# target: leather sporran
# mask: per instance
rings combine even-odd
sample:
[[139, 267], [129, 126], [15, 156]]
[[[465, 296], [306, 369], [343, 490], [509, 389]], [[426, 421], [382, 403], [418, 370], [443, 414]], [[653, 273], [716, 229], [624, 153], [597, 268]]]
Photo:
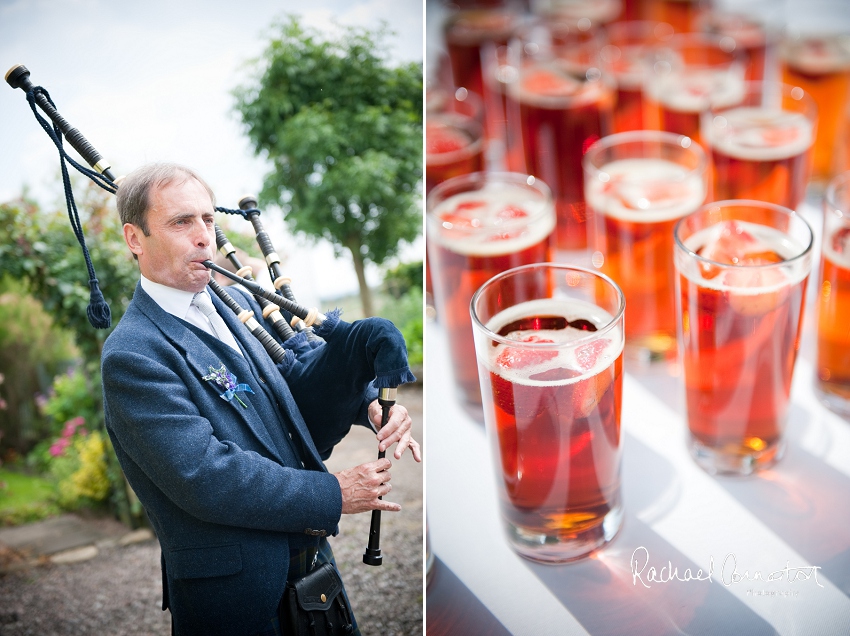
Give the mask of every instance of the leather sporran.
[[338, 636], [353, 634], [352, 616], [343, 592], [343, 584], [335, 567], [329, 563], [325, 563], [295, 582], [287, 582], [281, 605], [280, 622], [283, 633], [310, 636]]

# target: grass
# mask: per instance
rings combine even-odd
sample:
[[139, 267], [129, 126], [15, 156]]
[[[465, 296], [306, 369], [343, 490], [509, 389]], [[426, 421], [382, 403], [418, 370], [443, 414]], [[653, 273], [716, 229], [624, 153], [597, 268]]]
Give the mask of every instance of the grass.
[[0, 527], [16, 525], [46, 518], [61, 512], [56, 502], [56, 490], [52, 483], [45, 479], [7, 470], [0, 469], [0, 484], [5, 484], [5, 487], [0, 487]]

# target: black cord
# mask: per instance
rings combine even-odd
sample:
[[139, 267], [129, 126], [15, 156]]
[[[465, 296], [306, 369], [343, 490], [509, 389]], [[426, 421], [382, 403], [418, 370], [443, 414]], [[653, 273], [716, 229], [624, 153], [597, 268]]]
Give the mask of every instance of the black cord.
[[55, 106], [47, 91], [41, 87], [33, 87], [27, 94], [27, 99], [38, 122], [52, 140], [58, 149], [67, 209], [71, 227], [82, 249], [89, 275], [90, 301], [86, 311], [89, 321], [96, 329], [105, 329], [111, 327], [111, 313], [101, 291], [86, 243], [80, 218], [74, 198], [67, 165], [68, 162], [80, 172], [88, 177], [102, 188], [114, 194], [117, 190], [116, 184], [105, 176], [81, 165], [68, 155], [63, 146], [61, 131], [56, 124], [51, 125], [38, 112], [35, 101], [35, 94], [42, 94], [54, 108]]

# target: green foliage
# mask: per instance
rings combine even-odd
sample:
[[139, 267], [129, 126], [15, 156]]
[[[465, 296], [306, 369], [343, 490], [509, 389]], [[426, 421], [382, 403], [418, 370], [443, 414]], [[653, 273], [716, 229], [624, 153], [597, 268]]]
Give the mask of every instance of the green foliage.
[[417, 262], [402, 263], [393, 268], [389, 269], [384, 277], [383, 284], [387, 291], [396, 299], [400, 298], [413, 288], [416, 287], [421, 291], [423, 284], [423, 261], [415, 261]]
[[[83, 358], [80, 375], [61, 379], [48, 408], [52, 413], [54, 429], [66, 425], [71, 419], [83, 417], [91, 431], [102, 427], [102, 391], [97, 373], [102, 345], [111, 330], [96, 330], [89, 324], [86, 312], [90, 295], [87, 270], [80, 246], [70, 226], [63, 203], [54, 211], [42, 211], [34, 202], [23, 199], [0, 205], [0, 273], [21, 282], [23, 288], [40, 302], [56, 324], [73, 333]], [[138, 268], [126, 247], [113, 196], [87, 181], [81, 188], [76, 182], [74, 188], [81, 219], [101, 290], [111, 310], [113, 328], [126, 310], [138, 278]], [[110, 498], [125, 523], [135, 523], [127, 509], [125, 482], [105, 434], [99, 431], [103, 444], [101, 459], [111, 485]], [[47, 467], [57, 480], [56, 471], [62, 472], [62, 467], [52, 465], [54, 439], [40, 443], [27, 459], [36, 467]], [[76, 449], [70, 443], [70, 452], [86, 458], [88, 475], [100, 474], [92, 470], [95, 446]], [[81, 468], [81, 463], [65, 477], [69, 478]], [[81, 498], [93, 499], [81, 489]], [[69, 506], [73, 497], [66, 497]]]
[[31, 468], [50, 474], [57, 489], [57, 502], [63, 509], [73, 509], [107, 500], [112, 490], [124, 488], [123, 476], [112, 475], [109, 470], [111, 447], [102, 429], [103, 419], [100, 395], [101, 389], [99, 370], [91, 365], [87, 371], [80, 367], [54, 379], [52, 394], [44, 404], [43, 410], [53, 420], [52, 437], [40, 443], [27, 457], [27, 463]]
[[16, 525], [39, 520], [58, 513], [60, 510], [56, 501], [56, 489], [48, 479], [0, 469], [0, 484], [5, 484], [5, 487], [0, 487], [0, 527]]
[[35, 442], [49, 432], [49, 421], [39, 412], [37, 401], [39, 395], [47, 392], [53, 377], [68, 367], [79, 353], [74, 346], [71, 334], [56, 327], [39, 302], [26, 294], [24, 283], [14, 280], [7, 276], [0, 281], [0, 441], [5, 450], [0, 455], [11, 452], [26, 453]]
[[287, 22], [274, 25], [275, 34], [257, 65], [256, 81], [234, 90], [238, 110], [256, 152], [267, 154], [274, 166], [260, 194], [261, 203], [278, 203], [291, 230], [307, 236], [329, 240], [339, 255], [345, 248], [351, 253], [360, 284], [365, 313], [371, 314], [370, 299], [363, 268], [365, 260], [380, 264], [397, 253], [402, 241], [412, 241], [421, 231], [420, 185], [422, 170], [422, 63], [392, 67], [387, 60], [384, 40], [389, 34], [385, 26], [374, 32], [356, 27], [345, 28], [339, 40], [326, 39], [326, 34], [302, 26], [294, 16]]
[[423, 320], [421, 313], [414, 317], [406, 323], [401, 331], [405, 339], [408, 352], [408, 357], [409, 365], [422, 365], [424, 358], [423, 335], [424, 337]]
[[382, 310], [383, 316], [394, 323], [404, 336], [408, 354], [408, 361], [410, 366], [423, 364], [423, 296], [421, 287], [410, 287], [407, 292], [396, 301], [385, 304]]
[[73, 441], [56, 456], [51, 464], [50, 472], [57, 486], [58, 495], [57, 502], [63, 509], [71, 510], [105, 501], [110, 494], [110, 485], [105, 457], [106, 445], [103, 435], [98, 431], [85, 434], [76, 434], [72, 436]]
[[[101, 347], [110, 330], [96, 330], [89, 324], [86, 312], [90, 294], [87, 271], [80, 246], [69, 224], [66, 210], [42, 211], [34, 202], [19, 200], [0, 205], [0, 273], [22, 282], [27, 290], [40, 302], [56, 324], [74, 333], [77, 343], [87, 361], [99, 361]], [[75, 187], [80, 215], [101, 289], [111, 309], [113, 328], [124, 313], [138, 278], [138, 270], [126, 247], [113, 196], [87, 182], [84, 187]]]
[[68, 373], [55, 378], [52, 388], [52, 394], [44, 404], [44, 412], [53, 419], [54, 425], [53, 433], [58, 434], [61, 427], [74, 418], [80, 418], [92, 429], [98, 428], [102, 425], [103, 416], [100, 396], [101, 384], [99, 369], [92, 366], [87, 373], [81, 368], [74, 369]]

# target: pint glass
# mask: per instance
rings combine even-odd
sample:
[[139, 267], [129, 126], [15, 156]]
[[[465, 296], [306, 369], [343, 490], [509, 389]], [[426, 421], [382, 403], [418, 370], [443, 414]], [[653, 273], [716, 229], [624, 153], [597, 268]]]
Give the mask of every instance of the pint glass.
[[749, 15], [725, 10], [713, 9], [704, 12], [697, 18], [697, 30], [706, 33], [721, 37], [727, 36], [732, 38], [740, 49], [746, 54], [746, 81], [763, 81], [765, 76], [765, 66], [768, 50], [775, 46], [775, 32], [766, 22]]
[[452, 178], [434, 188], [426, 201], [428, 261], [430, 265], [436, 312], [447, 333], [454, 377], [462, 403], [476, 419], [482, 420], [480, 391], [468, 306], [473, 293], [492, 276], [519, 265], [548, 261], [550, 257], [550, 242], [555, 226], [555, 216], [550, 190], [543, 182], [531, 176], [513, 173], [479, 173]]
[[740, 103], [733, 106], [712, 108], [704, 119], [704, 138], [711, 149], [714, 200], [737, 199], [756, 199], [795, 209], [803, 201], [811, 172], [811, 149], [815, 138], [817, 123], [817, 107], [811, 97], [800, 87], [776, 83], [747, 82]]
[[601, 70], [601, 61], [598, 56], [602, 42], [601, 35], [592, 35], [584, 42], [568, 23], [545, 24], [538, 22], [522, 32], [518, 80], [508, 85], [508, 110], [518, 113], [525, 161], [525, 171], [542, 179], [552, 188], [556, 206], [557, 220], [556, 249], [568, 251], [583, 251], [587, 246], [587, 228], [584, 196], [580, 177], [582, 155], [593, 142], [611, 132], [615, 91], [612, 79]]
[[711, 203], [678, 222], [675, 231], [675, 264], [678, 274], [676, 285], [680, 356], [683, 364], [691, 454], [699, 465], [711, 473], [748, 474], [773, 464], [784, 454], [783, 438], [793, 371], [799, 342], [806, 285], [812, 262], [813, 231], [799, 214], [781, 206], [757, 201], [735, 200]]
[[745, 68], [741, 54], [732, 38], [711, 36], [707, 34], [691, 33], [675, 35], [666, 42], [653, 48], [652, 55], [652, 71], [649, 75], [645, 86], [646, 108], [646, 128], [662, 130], [687, 136], [700, 143], [700, 116], [711, 107], [729, 106], [739, 102], [743, 94]]
[[620, 421], [623, 369], [623, 331], [624, 299], [616, 284], [605, 276], [580, 268], [555, 264], [533, 264], [508, 271], [488, 281], [472, 296], [471, 311], [487, 434], [492, 449], [502, 518], [511, 547], [525, 558], [546, 563], [566, 562], [586, 556], [609, 542], [619, 530], [623, 516], [620, 487], [622, 440]]
[[483, 106], [480, 97], [464, 88], [458, 88], [453, 95], [443, 91], [432, 91], [428, 94], [425, 133], [426, 165], [425, 196], [438, 184], [452, 177], [484, 170]]
[[688, 137], [657, 131], [634, 131], [604, 137], [590, 148], [584, 158], [585, 195], [592, 222], [590, 234], [593, 265], [621, 285], [630, 312], [625, 326], [627, 354], [631, 358], [646, 362], [676, 357], [676, 326], [673, 255], [673, 229], [678, 219], [697, 210], [706, 200], [706, 156], [702, 149]]
[[493, 3], [482, 0], [463, 3], [463, 8], [457, 7], [448, 13], [443, 29], [443, 35], [450, 61], [454, 86], [463, 87], [483, 97], [484, 93], [482, 73], [482, 55], [487, 55], [486, 49], [508, 44], [507, 43], [522, 16], [512, 2]]
[[824, 203], [824, 219], [820, 276], [819, 310], [818, 319], [817, 392], [820, 398], [828, 407], [846, 418], [850, 418], [850, 172], [846, 172], [834, 179], [827, 188]]
[[673, 28], [669, 24], [650, 21], [628, 21], [611, 24], [607, 28], [608, 43], [603, 47], [601, 54], [603, 62], [615, 80], [617, 88], [617, 98], [613, 126], [614, 132], [621, 132], [644, 129], [643, 87], [650, 70], [649, 52], [651, 46], [662, 43], [673, 35]]
[[844, 154], [843, 140], [847, 132], [846, 111], [850, 89], [850, 35], [808, 35], [795, 37], [787, 36], [780, 46], [782, 81], [787, 84], [800, 87], [812, 96], [818, 107], [818, 128], [813, 153], [812, 181], [821, 191], [832, 177], [846, 169], [848, 159]]

